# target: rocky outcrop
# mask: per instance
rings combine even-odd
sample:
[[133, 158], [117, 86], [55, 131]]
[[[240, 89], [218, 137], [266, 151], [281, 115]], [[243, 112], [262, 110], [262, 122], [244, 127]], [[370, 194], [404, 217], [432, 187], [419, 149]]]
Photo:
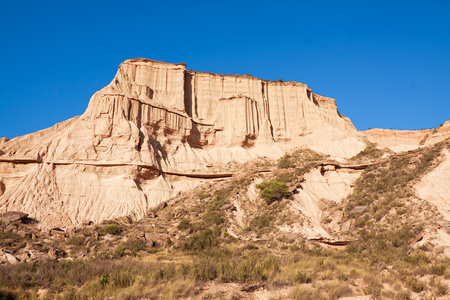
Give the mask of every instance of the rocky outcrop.
[[421, 180], [415, 187], [417, 196], [429, 202], [436, 207], [441, 214], [445, 219], [446, 222], [450, 222], [450, 187], [449, 183], [450, 175], [450, 152], [448, 149], [444, 149], [443, 153], [444, 160], [433, 170], [424, 176]]
[[22, 222], [26, 220], [28, 218], [28, 214], [16, 211], [10, 211], [0, 215], [0, 219], [3, 224], [8, 225], [13, 222], [18, 221]]
[[370, 129], [364, 132], [370, 142], [377, 143], [381, 147], [385, 147], [389, 148], [395, 152], [407, 151], [434, 144], [442, 141], [450, 137], [450, 121], [447, 121], [439, 127], [434, 129], [428, 129], [412, 131], [408, 130], [377, 129]]
[[[293, 193], [293, 200], [290, 204], [293, 212], [300, 211], [307, 217], [307, 221], [303, 223], [303, 227], [300, 231], [309, 239], [315, 239], [322, 238], [329, 239], [330, 235], [322, 226], [321, 221], [327, 209], [339, 203], [347, 197], [353, 190], [354, 184], [356, 180], [360, 175], [362, 171], [347, 169], [335, 169], [327, 165], [326, 171], [319, 168], [314, 169], [305, 175], [304, 180], [302, 184], [302, 188]], [[336, 232], [342, 230], [338, 224], [342, 220], [342, 216], [338, 211], [337, 216], [332, 216], [333, 221], [328, 230]]]
[[355, 129], [349, 120], [338, 113], [333, 99], [314, 94], [305, 84], [293, 82], [271, 82], [248, 76], [224, 75], [187, 71], [184, 64], [173, 64], [143, 59], [131, 59], [121, 64], [115, 77], [110, 84], [93, 95], [85, 113], [47, 129], [10, 140], [0, 140], [0, 207], [2, 211], [21, 210], [38, 220], [42, 226], [63, 228], [90, 221], [97, 222], [126, 215], [139, 219], [150, 208], [171, 197], [180, 189], [190, 188], [209, 178], [228, 177], [233, 173], [231, 162], [242, 163], [259, 156], [279, 157], [288, 149], [303, 146], [338, 157], [351, 157], [365, 147], [365, 137]]
[[415, 186], [416, 195], [430, 203], [439, 213], [439, 217], [432, 219], [438, 224], [439, 228], [430, 228], [426, 230], [423, 240], [420, 244], [430, 244], [442, 250], [443, 254], [449, 256], [450, 254], [450, 189], [449, 181], [450, 175], [450, 149], [443, 149], [443, 158], [439, 165], [433, 170], [424, 176]]

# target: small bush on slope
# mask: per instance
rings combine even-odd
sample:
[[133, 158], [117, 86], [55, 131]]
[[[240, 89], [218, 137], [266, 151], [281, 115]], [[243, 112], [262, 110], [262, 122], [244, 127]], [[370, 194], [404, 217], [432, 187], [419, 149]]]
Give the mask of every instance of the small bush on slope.
[[115, 234], [118, 233], [120, 228], [119, 227], [117, 224], [110, 224], [105, 226], [104, 227], [105, 231], [111, 234]]
[[288, 191], [286, 183], [282, 182], [278, 182], [277, 180], [269, 180], [271, 181], [261, 183], [261, 184], [256, 185], [257, 188], [261, 190], [260, 195], [266, 202], [269, 205], [275, 201], [280, 200], [283, 198], [288, 198], [292, 195]]
[[377, 159], [383, 157], [381, 156], [385, 153], [384, 151], [377, 148], [376, 149], [376, 144], [372, 143], [369, 143], [366, 148], [351, 158], [350, 157], [350, 161], [359, 161], [365, 159]]
[[347, 199], [346, 211], [348, 212], [348, 218], [357, 218], [361, 216], [351, 212], [357, 206], [370, 206], [374, 215], [379, 210], [392, 205], [396, 199], [402, 199], [412, 196], [410, 189], [410, 185], [430, 170], [435, 160], [439, 155], [443, 145], [438, 143], [435, 146], [424, 151], [418, 151], [402, 156], [392, 156], [389, 160], [384, 162], [377, 166], [373, 166], [366, 169], [356, 183], [354, 191]]
[[323, 160], [326, 156], [309, 149], [295, 149], [292, 153], [288, 153], [283, 156], [279, 159], [277, 164], [279, 168], [285, 169], [288, 168], [293, 168], [303, 166], [309, 163], [318, 161]]

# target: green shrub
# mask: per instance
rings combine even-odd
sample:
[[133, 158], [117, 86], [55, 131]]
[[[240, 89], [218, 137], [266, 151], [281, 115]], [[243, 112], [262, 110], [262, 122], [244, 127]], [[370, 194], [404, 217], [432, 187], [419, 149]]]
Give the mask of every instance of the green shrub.
[[360, 152], [356, 155], [349, 159], [352, 161], [356, 161], [364, 158], [367, 159], [376, 159], [381, 157], [384, 153], [385, 152], [381, 150], [376, 148], [376, 144], [372, 143], [369, 143], [365, 149]]
[[121, 246], [118, 246], [116, 250], [116, 254], [120, 257], [124, 256], [125, 254], [125, 250], [128, 248], [124, 245], [119, 245]]
[[436, 286], [436, 294], [439, 296], [443, 296], [447, 294], [448, 290], [448, 286], [440, 281], [439, 280]]
[[264, 215], [257, 217], [250, 222], [250, 226], [253, 228], [256, 228], [261, 229], [269, 226], [273, 220], [274, 218], [271, 216], [267, 215]]
[[303, 271], [298, 271], [294, 276], [293, 280], [299, 283], [311, 283], [312, 281], [312, 276]]
[[259, 248], [255, 245], [250, 243], [248, 244], [244, 247], [244, 249], [251, 250], [256, 250]]
[[[24, 240], [20, 235], [14, 232], [5, 232], [2, 230], [0, 230], [0, 247], [9, 247], [17, 249], [21, 248], [16, 246], [19, 244], [22, 244]], [[26, 242], [25, 245], [26, 247]]]
[[278, 160], [278, 167], [283, 168], [291, 168], [295, 167], [295, 164], [290, 154], [286, 154]]
[[411, 295], [410, 291], [406, 290], [401, 290], [396, 294], [394, 299], [399, 300], [410, 300], [411, 298], [410, 293]]
[[135, 238], [133, 239], [129, 239], [126, 243], [126, 248], [132, 252], [133, 253], [138, 252], [136, 251], [146, 250], [146, 243], [143, 239]]
[[207, 229], [199, 232], [187, 239], [182, 246], [183, 250], [190, 250], [201, 251], [209, 249], [218, 245], [220, 240], [220, 229], [216, 230]]
[[308, 286], [297, 286], [290, 289], [289, 296], [290, 298], [296, 300], [309, 300], [324, 299], [328, 299], [328, 298], [320, 288], [316, 289]]
[[289, 170], [286, 170], [281, 172], [276, 176], [275, 180], [282, 183], [288, 183], [298, 178], [297, 171], [299, 169], [293, 169]]
[[440, 263], [436, 263], [431, 265], [430, 267], [430, 271], [431, 273], [439, 276], [443, 276], [444, 275], [447, 268], [447, 264], [444, 262]]
[[184, 230], [191, 229], [192, 225], [190, 221], [187, 219], [182, 219], [179, 224], [178, 223], [177, 229], [182, 230]]
[[261, 183], [261, 184], [256, 185], [257, 188], [261, 190], [260, 195], [266, 202], [269, 205], [275, 201], [281, 200], [283, 198], [288, 198], [292, 195], [288, 191], [286, 183], [279, 182], [276, 180], [272, 180], [270, 181]]
[[85, 242], [85, 237], [83, 236], [73, 235], [75, 236], [71, 236], [67, 241], [67, 243], [76, 246], [83, 246]]
[[102, 288], [105, 288], [109, 283], [109, 274], [105, 274], [100, 278], [99, 282]]
[[240, 283], [263, 282], [274, 277], [279, 271], [279, 260], [272, 255], [264, 252], [255, 250], [248, 255], [242, 255], [241, 253], [231, 252], [226, 249], [216, 251], [208, 252], [195, 258], [192, 268], [194, 278], [199, 281], [203, 281], [217, 279], [221, 282], [236, 282]]
[[105, 231], [108, 233], [112, 234], [116, 234], [118, 233], [120, 228], [119, 227], [118, 225], [114, 223], [115, 224], [111, 224], [104, 226]]
[[206, 224], [211, 225], [219, 225], [223, 223], [224, 223], [223, 213], [221, 212], [210, 210], [208, 209], [202, 217]]
[[413, 276], [409, 276], [406, 280], [406, 284], [413, 292], [418, 293], [422, 292], [422, 291], [426, 290], [426, 285]]

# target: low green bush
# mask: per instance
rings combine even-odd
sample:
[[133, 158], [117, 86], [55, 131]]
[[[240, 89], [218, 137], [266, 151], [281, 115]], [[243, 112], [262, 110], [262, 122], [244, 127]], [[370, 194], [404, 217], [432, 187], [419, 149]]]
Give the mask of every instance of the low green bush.
[[293, 160], [291, 155], [289, 154], [285, 154], [285, 155], [281, 157], [278, 161], [278, 167], [283, 168], [292, 168], [296, 166], [294, 161]]
[[136, 238], [132, 238], [134, 239], [129, 239], [126, 243], [126, 248], [132, 252], [132, 253], [136, 253], [137, 251], [146, 250], [146, 242], [142, 239]]
[[192, 227], [192, 226], [191, 222], [187, 219], [182, 219], [178, 225], [177, 224], [177, 229], [180, 230], [184, 230], [191, 229]]
[[268, 215], [264, 215], [257, 217], [250, 222], [250, 224], [251, 228], [255, 228], [260, 229], [267, 227], [270, 225], [274, 218], [272, 216]]
[[207, 250], [219, 245], [221, 236], [220, 235], [220, 226], [214, 230], [209, 229], [201, 231], [195, 234], [190, 237], [183, 243], [182, 248], [184, 250], [189, 250], [200, 251]]
[[376, 148], [376, 144], [372, 143], [369, 143], [365, 149], [360, 152], [356, 155], [349, 159], [352, 161], [357, 161], [363, 159], [376, 159], [381, 157], [384, 153], [384, 151]]
[[294, 276], [294, 281], [298, 283], [311, 283], [312, 281], [312, 276], [303, 271], [297, 271], [297, 272]]
[[276, 180], [269, 180], [271, 181], [261, 183], [261, 184], [256, 185], [257, 188], [261, 190], [260, 195], [266, 202], [269, 205], [274, 202], [282, 199], [283, 198], [289, 198], [292, 194], [288, 191], [286, 183], [280, 182]]
[[111, 234], [115, 234], [119, 233], [119, 230], [120, 228], [117, 224], [113, 223], [115, 224], [111, 224], [104, 226], [104, 228], [106, 232]]

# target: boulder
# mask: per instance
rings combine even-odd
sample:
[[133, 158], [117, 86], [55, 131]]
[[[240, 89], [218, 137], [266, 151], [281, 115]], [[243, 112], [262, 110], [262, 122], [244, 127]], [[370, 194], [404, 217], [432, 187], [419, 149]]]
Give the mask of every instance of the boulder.
[[4, 232], [13, 232], [17, 230], [17, 226], [12, 224], [10, 224], [6, 226], [4, 230]]
[[66, 232], [60, 228], [58, 227], [56, 227], [51, 229], [50, 228], [49, 233], [50, 235], [56, 237], [62, 238], [66, 238], [67, 236]]
[[0, 217], [2, 222], [5, 224], [9, 224], [12, 222], [18, 221], [22, 222], [27, 219], [29, 214], [18, 211], [10, 211], [3, 213]]
[[19, 230], [17, 233], [22, 237], [25, 238], [30, 239], [32, 238], [32, 234], [28, 232], [23, 230]]
[[49, 249], [48, 254], [49, 258], [54, 260], [58, 259], [58, 257], [60, 253], [60, 252], [57, 248], [53, 247]]
[[18, 258], [17, 258], [13, 255], [9, 253], [4, 253], [2, 256], [2, 261], [6, 262], [10, 264], [18, 264], [20, 262]]

